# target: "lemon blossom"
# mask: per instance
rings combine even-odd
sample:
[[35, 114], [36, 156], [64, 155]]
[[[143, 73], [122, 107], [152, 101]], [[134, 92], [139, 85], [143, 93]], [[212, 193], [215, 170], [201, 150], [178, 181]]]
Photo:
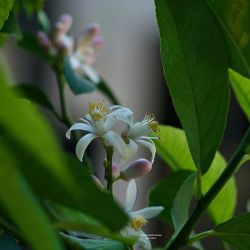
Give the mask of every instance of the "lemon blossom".
[[130, 219], [130, 224], [121, 232], [125, 236], [135, 236], [139, 237], [135, 244], [134, 249], [139, 249], [148, 250], [152, 249], [150, 241], [147, 236], [142, 229], [142, 227], [146, 225], [148, 221], [148, 219], [150, 219], [157, 216], [157, 215], [161, 213], [164, 208], [161, 206], [157, 206], [147, 207], [143, 209], [136, 211], [131, 211], [135, 203], [137, 195], [137, 189], [136, 185], [135, 180], [131, 180], [128, 185], [126, 194], [125, 207], [129, 215]]
[[72, 24], [72, 17], [67, 14], [62, 14], [59, 18], [54, 28], [54, 35], [55, 45], [59, 48], [64, 48], [69, 58], [69, 61], [74, 71], [82, 77], [86, 76], [95, 84], [99, 83], [100, 79], [97, 73], [92, 67], [96, 59], [97, 52], [103, 44], [103, 38], [99, 35], [100, 31], [100, 26], [96, 23], [91, 23], [86, 26], [78, 37], [75, 39], [67, 34]]
[[93, 102], [89, 104], [88, 111], [84, 118], [81, 119], [82, 123], [76, 123], [70, 127], [66, 134], [66, 136], [69, 140], [71, 136], [71, 131], [76, 130], [80, 130], [85, 131], [88, 133], [82, 137], [78, 142], [76, 146], [76, 154], [79, 160], [82, 161], [83, 156], [87, 147], [94, 139], [99, 138], [105, 143], [114, 147], [123, 158], [128, 159], [128, 152], [127, 147], [125, 143], [120, 135], [114, 131], [112, 129], [116, 122], [123, 119], [124, 114], [124, 110], [126, 110], [126, 108], [112, 111], [107, 109], [104, 103], [97, 103]]
[[[153, 163], [155, 157], [156, 149], [155, 145], [153, 141], [153, 140], [158, 139], [158, 136], [153, 135], [158, 132], [159, 132], [159, 126], [157, 121], [154, 115], [152, 114], [147, 114], [142, 121], [138, 122], [134, 122], [133, 116], [133, 112], [130, 109], [126, 108], [126, 110], [123, 110], [123, 121], [127, 123], [127, 127], [125, 131], [123, 131], [121, 135], [127, 146], [127, 150], [129, 153], [129, 158], [130, 158], [136, 153], [138, 149], [138, 145], [141, 145], [149, 149], [151, 153], [151, 163]], [[123, 107], [117, 105], [112, 107], [112, 110], [118, 111], [123, 109]]]

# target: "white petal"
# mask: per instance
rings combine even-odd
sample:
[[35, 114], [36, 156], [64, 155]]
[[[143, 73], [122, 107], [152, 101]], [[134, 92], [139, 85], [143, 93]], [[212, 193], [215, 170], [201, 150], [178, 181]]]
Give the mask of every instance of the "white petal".
[[69, 139], [70, 139], [71, 135], [71, 131], [74, 130], [82, 130], [90, 132], [93, 132], [93, 128], [89, 125], [81, 123], [74, 123], [76, 124], [72, 125], [66, 133], [66, 138]]
[[125, 204], [125, 209], [130, 212], [133, 207], [135, 203], [137, 196], [137, 188], [135, 180], [134, 179], [130, 181], [127, 187], [126, 193]]
[[151, 250], [152, 248], [151, 243], [146, 234], [142, 231], [140, 231], [140, 235], [138, 240], [136, 242], [134, 248], [136, 250]]
[[132, 126], [133, 122], [133, 114], [132, 110], [131, 110], [128, 108], [118, 105], [115, 105], [110, 108], [111, 113], [109, 114], [113, 117], [114, 117], [119, 120], [123, 121], [129, 125]]
[[103, 135], [103, 137], [109, 145], [113, 146], [116, 151], [117, 149], [117, 151], [123, 158], [127, 159], [128, 153], [127, 145], [121, 137], [121, 136], [116, 133], [117, 132], [111, 131], [109, 131]]
[[147, 207], [143, 209], [133, 212], [130, 213], [132, 217], [133, 216], [142, 216], [146, 219], [150, 219], [156, 216], [161, 213], [164, 208], [165, 207], [159, 206], [152, 207], [154, 206], [150, 207]]
[[96, 84], [100, 82], [100, 79], [97, 73], [93, 68], [86, 64], [82, 64], [81, 66], [83, 70], [86, 75], [87, 76], [91, 79], [90, 80]]
[[150, 150], [152, 156], [151, 157], [151, 163], [155, 162], [154, 161], [155, 156], [156, 152], [156, 148], [154, 142], [151, 140], [150, 139], [146, 140], [141, 139], [140, 141], [139, 139], [135, 141], [137, 142], [137, 143], [146, 147]]
[[126, 157], [122, 156], [124, 157], [120, 160], [119, 164], [121, 165], [124, 164], [125, 160], [126, 162], [127, 160], [132, 158], [136, 153], [138, 149], [138, 146], [134, 141], [130, 139], [128, 144], [124, 144], [126, 145]]
[[76, 146], [76, 154], [79, 160], [82, 161], [82, 159], [86, 149], [91, 142], [93, 140], [98, 137], [97, 135], [90, 133], [86, 135], [81, 138], [78, 142]]

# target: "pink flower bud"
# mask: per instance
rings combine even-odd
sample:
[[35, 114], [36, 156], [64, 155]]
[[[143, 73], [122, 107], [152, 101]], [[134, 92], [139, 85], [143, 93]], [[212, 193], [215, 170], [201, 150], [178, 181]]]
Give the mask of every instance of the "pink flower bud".
[[93, 46], [96, 50], [101, 48], [102, 47], [104, 43], [104, 39], [100, 36], [96, 36], [95, 38], [94, 36], [93, 42], [92, 40]]
[[42, 47], [46, 49], [49, 49], [51, 45], [51, 42], [47, 34], [47, 33], [40, 31], [37, 34], [37, 38], [39, 43], [41, 46]]
[[99, 24], [97, 23], [90, 23], [85, 27], [84, 31], [86, 34], [92, 37], [93, 37], [99, 34], [101, 29]]
[[112, 167], [112, 174], [114, 178], [116, 178], [120, 175], [120, 171], [119, 166], [117, 163], [113, 162]]
[[123, 180], [128, 181], [135, 178], [141, 177], [141, 176], [145, 175], [151, 171], [152, 167], [152, 166], [151, 162], [147, 160], [142, 158], [135, 161], [128, 166], [128, 168], [123, 171], [121, 171], [120, 175]]
[[68, 32], [68, 31], [70, 28], [72, 24], [73, 20], [71, 15], [67, 14], [64, 14], [60, 16], [56, 24], [55, 25], [56, 32], [59, 33], [59, 34]]

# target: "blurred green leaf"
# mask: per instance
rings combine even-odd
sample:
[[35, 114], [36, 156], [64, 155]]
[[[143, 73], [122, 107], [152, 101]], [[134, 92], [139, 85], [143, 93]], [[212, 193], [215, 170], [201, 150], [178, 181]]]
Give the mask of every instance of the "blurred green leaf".
[[[160, 126], [160, 140], [156, 141], [157, 152], [160, 156], [172, 170], [176, 171], [179, 170], [188, 170], [195, 171], [195, 166], [192, 159], [188, 146], [185, 134], [183, 130], [168, 126]], [[231, 218], [234, 212], [236, 204], [236, 199], [237, 193], [236, 189], [235, 180], [233, 176], [228, 182], [214, 200], [209, 207], [208, 211], [211, 217], [216, 224], [222, 222]], [[203, 193], [207, 192], [207, 191], [213, 184], [224, 170], [226, 166], [226, 162], [222, 156], [217, 152], [215, 157], [209, 170], [202, 178], [202, 189]]]
[[46, 13], [42, 10], [41, 10], [37, 12], [37, 16], [38, 22], [39, 23], [42, 30], [43, 31], [47, 33], [49, 33], [51, 29], [51, 26], [50, 21]]
[[71, 236], [65, 235], [63, 235], [63, 237], [65, 241], [68, 246], [73, 247], [74, 250], [125, 250], [129, 249], [123, 244], [116, 241], [109, 240], [105, 239], [100, 240], [94, 239], [79, 239]]
[[204, 173], [208, 170], [223, 136], [228, 109], [229, 97], [229, 87], [227, 69], [228, 65], [226, 48], [223, 35], [217, 22], [212, 15], [206, 4], [200, 0], [156, 0], [156, 12], [161, 40], [161, 54], [165, 76], [175, 109], [183, 127], [186, 133], [189, 147], [196, 166], [199, 169]]
[[118, 100], [109, 86], [106, 82], [105, 80], [101, 79], [100, 83], [97, 84], [97, 89], [102, 93], [108, 97], [111, 102], [115, 105], [118, 105], [119, 103], [119, 101]]
[[9, 13], [11, 11], [14, 1], [15, 0], [0, 0], [0, 28], [1, 30], [3, 26], [5, 21], [8, 19]]
[[8, 134], [9, 139], [3, 138], [4, 142], [8, 144], [12, 151], [19, 161], [20, 167], [31, 185], [38, 194], [73, 208], [78, 209], [92, 216], [101, 222], [111, 230], [119, 230], [127, 221], [127, 216], [120, 207], [116, 205], [111, 196], [97, 188], [91, 179], [88, 170], [81, 165], [80, 162], [69, 157], [65, 157], [55, 138], [49, 125], [38, 113], [36, 109], [28, 103], [21, 100], [17, 100], [9, 88], [3, 84], [9, 82], [0, 66], [0, 107], [8, 107], [8, 109], [0, 109], [0, 127]]
[[215, 227], [211, 234], [218, 237], [224, 241], [232, 245], [238, 250], [249, 250], [250, 248], [250, 226], [249, 228], [250, 222], [250, 213], [246, 213], [238, 216], [234, 218]]
[[29, 17], [35, 12], [37, 12], [43, 9], [44, 4], [44, 0], [18, 0], [22, 2], [23, 6], [24, 9], [27, 16]]
[[230, 67], [239, 72], [246, 77], [250, 77], [250, 31], [249, 27], [250, 19], [250, 2], [247, 0], [226, 0], [222, 1], [212, 0], [204, 0], [207, 4], [214, 16], [217, 20], [221, 27], [224, 32], [227, 44], [227, 48], [229, 53]]
[[2, 28], [1, 32], [6, 34], [10, 34], [14, 36], [18, 39], [21, 39], [22, 35], [18, 22], [17, 17], [14, 12], [15, 11], [11, 11], [8, 18], [5, 22]]
[[53, 105], [44, 92], [33, 84], [20, 84], [13, 86], [12, 89], [17, 92], [20, 96], [21, 97], [29, 99], [30, 101], [35, 103], [49, 110], [53, 113], [55, 112], [55, 109]]
[[31, 33], [25, 32], [24, 33], [23, 31], [21, 40], [18, 41], [18, 46], [30, 52], [35, 55], [36, 55], [42, 59], [48, 61], [52, 60], [51, 59], [50, 57], [40, 45], [38, 41], [38, 39], [36, 35]]
[[183, 182], [175, 197], [171, 213], [172, 214], [172, 218], [176, 232], [178, 232], [186, 221], [188, 219], [189, 213], [190, 204], [193, 196], [193, 190], [196, 174], [192, 174]]
[[72, 67], [68, 58], [66, 56], [64, 63], [64, 71], [67, 82], [70, 88], [74, 94], [79, 95], [77, 94], [88, 93], [93, 92], [96, 88], [97, 87], [96, 84], [85, 78], [81, 77], [74, 71]]
[[191, 171], [174, 171], [176, 172], [172, 172], [163, 180], [158, 182], [151, 190], [149, 194], [149, 205], [152, 206], [162, 206], [165, 208], [164, 209], [159, 216], [165, 221], [169, 223], [172, 223], [172, 217], [171, 213], [176, 196], [180, 188], [185, 181], [192, 173]]
[[4, 149], [3, 145], [0, 144], [0, 157], [3, 164], [0, 169], [0, 184], [1, 182], [0, 197], [1, 203], [9, 213], [10, 217], [19, 227], [23, 236], [34, 250], [48, 250], [53, 249], [57, 250], [62, 249], [56, 236], [55, 232], [53, 232], [52, 228], [45, 213], [41, 208], [25, 180], [15, 168], [16, 163], [11, 158], [8, 151]]
[[17, 241], [10, 236], [5, 233], [0, 233], [0, 249], [5, 250], [21, 250], [20, 246], [18, 245]]
[[244, 112], [248, 120], [250, 120], [250, 80], [244, 77], [235, 71], [234, 72], [231, 68], [229, 71], [229, 73], [231, 84], [232, 86], [238, 102], [241, 108]]

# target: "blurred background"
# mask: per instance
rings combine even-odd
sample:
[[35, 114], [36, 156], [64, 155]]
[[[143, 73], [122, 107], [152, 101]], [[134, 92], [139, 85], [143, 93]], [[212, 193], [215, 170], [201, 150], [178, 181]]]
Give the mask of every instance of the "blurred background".
[[[46, 1], [46, 11], [53, 24], [62, 13], [70, 13], [73, 17], [73, 26], [69, 33], [73, 36], [77, 35], [88, 22], [97, 22], [101, 24], [102, 29], [101, 33], [105, 40], [105, 45], [99, 53], [95, 67], [101, 75], [105, 78], [120, 101], [122, 105], [129, 107], [134, 111], [136, 119], [142, 119], [146, 113], [154, 113], [161, 124], [166, 124], [181, 127], [172, 105], [163, 75], [159, 50], [159, 38], [154, 9], [154, 2], [150, 0], [107, 0], [103, 1], [97, 0], [76, 0], [72, 1], [60, 0]], [[5, 45], [5, 55], [16, 81], [22, 83], [34, 83], [46, 91], [55, 104], [58, 104], [58, 94], [54, 75], [48, 66], [35, 57], [16, 47], [14, 40]], [[221, 151], [228, 161], [228, 159], [241, 139], [247, 126], [247, 122], [232, 93], [227, 127], [221, 147]], [[146, 193], [155, 182], [168, 174], [169, 170], [157, 157], [152, 172], [148, 175], [138, 179], [139, 191], [136, 208], [143, 208], [146, 204]], [[85, 113], [89, 101], [103, 101], [103, 97], [97, 93], [74, 96], [67, 88], [67, 97], [72, 115], [75, 121]], [[246, 211], [246, 201], [250, 198], [249, 184], [250, 173], [245, 165], [237, 174], [237, 185], [239, 190], [236, 214]], [[162, 235], [152, 244], [157, 245], [169, 238], [172, 232], [171, 228], [156, 220], [148, 225], [146, 232]], [[60, 124], [48, 113], [44, 112], [55, 128], [62, 143], [69, 145], [64, 138], [66, 128]], [[196, 231], [207, 229], [211, 226], [206, 217]], [[218, 243], [214, 239], [209, 239], [204, 242], [208, 248], [217, 246], [220, 250]], [[99, 166], [103, 163], [94, 159], [94, 164]], [[92, 151], [99, 151], [98, 147], [92, 147]], [[27, 29], [32, 28], [27, 25]]]

